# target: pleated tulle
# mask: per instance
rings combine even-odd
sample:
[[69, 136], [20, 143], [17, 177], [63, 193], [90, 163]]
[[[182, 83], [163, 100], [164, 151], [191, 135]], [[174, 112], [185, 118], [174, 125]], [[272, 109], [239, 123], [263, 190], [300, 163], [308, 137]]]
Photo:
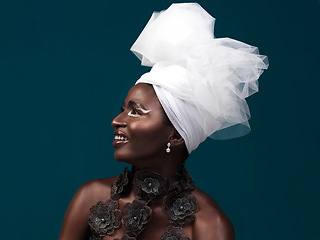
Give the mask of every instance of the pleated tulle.
[[249, 120], [250, 116], [249, 107], [244, 99], [258, 91], [258, 78], [268, 66], [267, 57], [259, 54], [258, 48], [229, 38], [215, 38], [213, 33], [215, 19], [196, 3], [185, 3], [183, 4], [173, 4], [166, 10], [159, 13], [154, 13], [146, 26], [134, 44], [131, 49], [145, 66], [152, 66], [151, 71], [141, 76], [137, 83], [142, 82], [153, 84], [155, 90], [160, 102], [173, 125], [185, 140], [189, 153], [209, 136], [216, 139], [227, 139], [242, 136], [250, 131]]

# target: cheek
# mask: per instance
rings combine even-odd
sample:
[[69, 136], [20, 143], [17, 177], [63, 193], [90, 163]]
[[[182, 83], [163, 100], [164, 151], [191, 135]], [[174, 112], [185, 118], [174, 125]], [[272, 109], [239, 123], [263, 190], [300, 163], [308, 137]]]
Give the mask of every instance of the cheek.
[[132, 137], [133, 137], [138, 140], [138, 139], [141, 140], [136, 143], [140, 142], [144, 144], [147, 142], [154, 144], [156, 142], [161, 142], [166, 141], [169, 134], [168, 127], [164, 125], [163, 125], [162, 121], [150, 121], [146, 122], [137, 122], [131, 125], [131, 129]]

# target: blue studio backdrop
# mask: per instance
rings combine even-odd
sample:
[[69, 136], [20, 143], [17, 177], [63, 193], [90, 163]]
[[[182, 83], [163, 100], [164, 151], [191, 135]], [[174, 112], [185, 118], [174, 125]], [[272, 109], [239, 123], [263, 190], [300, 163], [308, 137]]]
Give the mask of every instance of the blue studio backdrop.
[[[119, 174], [126, 165], [113, 160], [113, 129], [109, 123], [117, 115], [129, 89], [148, 68], [140, 66], [140, 62], [129, 50], [153, 12], [169, 8], [171, 1], [90, 1], [86, 0], [44, 1], [1, 0], [0, 5], [0, 112], [1, 205], [1, 239], [57, 239], [65, 211], [74, 193], [81, 184], [92, 179], [110, 177]], [[318, 1], [260, 0], [199, 0], [200, 5], [216, 18], [215, 37], [230, 37], [258, 47], [261, 53], [269, 57], [270, 67], [260, 78], [260, 92], [248, 99], [252, 117], [250, 121], [252, 132], [245, 137], [227, 141], [206, 140], [188, 159], [187, 166], [197, 186], [211, 195], [233, 222], [237, 240], [281, 240], [320, 239], [319, 226], [320, 207], [319, 152], [319, 49], [320, 9]]]

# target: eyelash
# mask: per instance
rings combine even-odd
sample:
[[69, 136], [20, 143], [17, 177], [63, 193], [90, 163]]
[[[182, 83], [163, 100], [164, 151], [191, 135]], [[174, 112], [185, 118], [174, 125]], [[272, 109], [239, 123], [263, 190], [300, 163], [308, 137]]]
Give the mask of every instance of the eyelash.
[[133, 109], [129, 111], [128, 116], [131, 116], [136, 117], [137, 115], [141, 115], [137, 110], [133, 108]]
[[[136, 115], [141, 115], [141, 114], [137, 109], [133, 108], [128, 112], [128, 116], [131, 116], [136, 117]], [[122, 107], [120, 108], [121, 112], [124, 112], [126, 110]]]

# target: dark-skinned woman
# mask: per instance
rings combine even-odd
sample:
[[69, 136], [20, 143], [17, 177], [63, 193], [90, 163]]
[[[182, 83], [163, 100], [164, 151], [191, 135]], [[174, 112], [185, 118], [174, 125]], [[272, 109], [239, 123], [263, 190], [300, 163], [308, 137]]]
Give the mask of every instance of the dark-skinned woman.
[[262, 72], [268, 67], [267, 58], [259, 54], [257, 48], [229, 38], [215, 38], [213, 33], [214, 19], [196, 3], [172, 4], [166, 11], [155, 12], [131, 49], [141, 61], [143, 65], [152, 67], [151, 71], [143, 75], [130, 90], [123, 104], [123, 110], [112, 122], [115, 138], [113, 142], [115, 160], [132, 164], [131, 170], [126, 169], [117, 177], [90, 181], [82, 185], [74, 196], [66, 212], [59, 240], [86, 240], [90, 237], [94, 240], [158, 240], [231, 240], [235, 237], [232, 224], [213, 199], [195, 186], [190, 175], [183, 165], [193, 150], [208, 137], [216, 139], [227, 139], [241, 136], [248, 133], [250, 129], [248, 122], [250, 115], [245, 98], [258, 91], [257, 81]]

